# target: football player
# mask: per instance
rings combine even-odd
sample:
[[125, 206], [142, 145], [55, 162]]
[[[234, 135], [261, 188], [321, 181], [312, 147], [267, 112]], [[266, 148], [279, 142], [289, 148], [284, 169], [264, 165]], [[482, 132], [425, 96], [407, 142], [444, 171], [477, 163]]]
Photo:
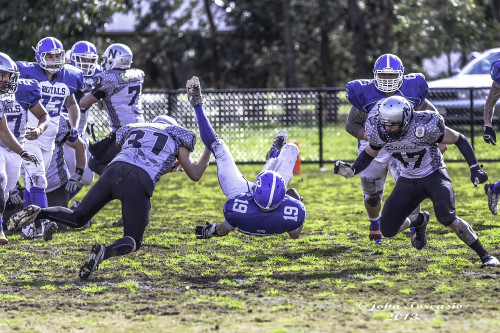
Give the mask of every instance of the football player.
[[[484, 110], [484, 133], [483, 138], [485, 142], [496, 146], [496, 133], [492, 126], [494, 112], [496, 103], [500, 98], [500, 60], [497, 60], [492, 63], [490, 72], [493, 82], [485, 103]], [[500, 181], [496, 183], [487, 183], [483, 186], [488, 199], [488, 205], [492, 214], [497, 215], [498, 213], [498, 203], [500, 195]]]
[[108, 137], [89, 147], [92, 156], [90, 157], [89, 164], [90, 169], [100, 175], [108, 163], [115, 157], [119, 150], [114, 143], [117, 130], [121, 127], [133, 123], [139, 123], [144, 122], [143, 111], [141, 110], [140, 99], [144, 77], [144, 71], [131, 68], [133, 58], [133, 54], [130, 48], [123, 44], [112, 44], [106, 50], [101, 60], [102, 72], [94, 75], [94, 81], [92, 91], [81, 98], [80, 105], [83, 108], [88, 108], [101, 100], [108, 114], [109, 123], [112, 130]]
[[409, 227], [415, 227], [415, 232], [412, 236], [412, 245], [420, 251], [427, 243], [427, 226], [429, 219], [429, 213], [425, 212], [409, 216], [415, 207], [428, 197], [432, 201], [435, 211], [436, 219], [443, 225], [452, 229], [461, 240], [479, 255], [482, 263], [481, 268], [500, 265], [499, 261], [485, 250], [471, 226], [464, 220], [456, 215], [454, 192], [438, 143], [455, 144], [469, 165], [471, 174], [471, 180], [475, 187], [489, 178], [479, 165], [471, 145], [466, 137], [458, 132], [445, 126], [443, 118], [436, 112], [413, 112], [413, 103], [400, 96], [392, 96], [382, 101], [378, 109], [378, 113], [368, 119], [366, 123], [366, 134], [369, 143], [360, 154], [352, 166], [342, 161], [337, 161], [334, 172], [348, 178], [365, 170], [383, 148], [394, 158], [401, 162], [401, 173], [392, 192], [387, 199], [383, 208], [380, 220], [381, 231], [384, 237], [392, 237]]
[[[94, 82], [94, 76], [101, 71], [98, 64], [98, 51], [93, 43], [86, 41], [79, 41], [72, 46], [70, 53], [70, 58], [71, 64], [83, 72], [83, 88], [75, 93], [75, 97], [78, 103], [84, 95], [92, 90]], [[87, 159], [91, 158], [88, 150], [89, 142], [86, 131], [88, 118], [90, 112], [89, 108], [80, 107], [81, 114], [78, 129], [79, 136], [82, 138], [86, 145], [87, 153]], [[91, 184], [94, 178], [94, 174], [87, 165], [75, 191], [69, 194], [69, 199], [73, 198], [81, 189], [83, 186]], [[64, 159], [69, 170], [74, 170], [77, 166], [75, 153], [75, 149], [67, 144], [63, 145], [64, 153]]]
[[[81, 71], [72, 66], [64, 64], [65, 51], [62, 44], [57, 38], [47, 37], [40, 40], [34, 49], [37, 62], [17, 62], [21, 78], [34, 79], [41, 85], [42, 102], [50, 117], [50, 123], [46, 131], [35, 140], [26, 142], [26, 149], [37, 156], [39, 164], [24, 162], [22, 173], [26, 187], [24, 197], [26, 205], [32, 203], [42, 207], [47, 207], [47, 200], [45, 191], [47, 186], [46, 170], [51, 160], [55, 137], [58, 131], [59, 117], [64, 105], [68, 110], [69, 121], [71, 127], [69, 141], [75, 141], [78, 136], [78, 126], [80, 115], [80, 109], [73, 94], [82, 88], [83, 80], [83, 75]], [[42, 234], [45, 240], [50, 240], [52, 235], [57, 229], [57, 225], [52, 222], [43, 220], [42, 225]], [[36, 238], [40, 236], [33, 223], [25, 226], [21, 232], [23, 238], [28, 239]], [[31, 127], [37, 126], [39, 120], [33, 115], [28, 113], [27, 125]]]
[[[87, 159], [86, 152], [87, 154], [86, 145], [82, 137], [78, 137], [74, 142], [68, 140], [70, 129], [70, 125], [66, 114], [63, 113], [59, 119], [59, 128], [55, 140], [55, 147], [52, 158], [46, 173], [47, 181], [47, 185], [46, 194], [49, 207], [56, 206], [68, 206], [69, 199], [70, 194], [75, 192], [78, 185], [83, 177], [86, 166]], [[67, 151], [63, 148], [66, 146], [74, 151], [70, 151], [75, 158], [75, 165], [67, 165], [66, 158]], [[58, 230], [60, 226], [65, 229], [65, 225], [58, 225]]]
[[286, 144], [287, 134], [283, 129], [277, 134], [266, 157], [267, 161], [262, 170], [253, 182], [247, 180], [238, 169], [228, 148], [224, 141], [216, 135], [202, 108], [203, 101], [199, 79], [194, 77], [187, 81], [187, 91], [190, 102], [194, 108], [198, 122], [201, 138], [206, 147], [212, 152], [216, 160], [219, 183], [223, 192], [228, 199], [224, 206], [224, 223], [212, 224], [208, 222], [203, 226], [197, 226], [195, 232], [198, 238], [208, 238], [216, 236], [225, 236], [231, 231], [236, 229], [243, 233], [261, 236], [286, 233], [292, 238], [299, 238], [306, 215], [306, 210], [301, 198], [295, 189], [286, 190], [293, 176], [293, 171], [299, 152], [298, 147], [293, 144]]
[[161, 122], [141, 123], [125, 125], [116, 132], [116, 143], [121, 146], [121, 150], [105, 169], [102, 175], [82, 200], [80, 205], [74, 211], [64, 207], [56, 207], [42, 208], [33, 205], [29, 206], [15, 214], [9, 219], [8, 229], [12, 230], [16, 229], [38, 217], [52, 220], [74, 228], [79, 228], [83, 226], [112, 199], [119, 199], [122, 204], [122, 212], [124, 227], [124, 236], [108, 246], [101, 244], [93, 244], [89, 260], [81, 267], [79, 275], [81, 279], [87, 279], [103, 260], [116, 256], [123, 255], [139, 250], [145, 230], [149, 222], [151, 206], [150, 200], [156, 184], [165, 173], [173, 171], [178, 161], [189, 178], [194, 181], [200, 180], [209, 163], [210, 151], [206, 148], [197, 164], [193, 161], [190, 154], [195, 149], [196, 135], [191, 131], [182, 127]]
[[[30, 140], [36, 139], [47, 128], [49, 120], [47, 113], [40, 103], [40, 87], [36, 81], [19, 79], [20, 74], [17, 66], [8, 55], [4, 53], [0, 53], [0, 165], [0, 245], [9, 243], [3, 231], [2, 218], [5, 208], [5, 204], [8, 198], [8, 193], [15, 187], [20, 175], [21, 160], [25, 159], [34, 162], [39, 162], [34, 155], [25, 151], [22, 146], [23, 145], [25, 136]], [[38, 121], [37, 127], [31, 127], [26, 130], [25, 126], [28, 109], [37, 117]]]
[[[357, 80], [346, 83], [346, 95], [352, 106], [346, 122], [346, 131], [358, 139], [359, 143], [358, 155], [362, 152], [367, 144], [364, 125], [367, 118], [377, 111], [379, 102], [389, 96], [397, 95], [406, 97], [416, 110], [438, 110], [426, 99], [428, 92], [428, 86], [422, 73], [416, 73], [404, 75], [404, 69], [403, 64], [397, 56], [392, 54], [384, 54], [376, 60], [373, 71], [375, 79], [367, 80]], [[380, 213], [387, 174], [388, 170], [396, 181], [400, 167], [398, 162], [391, 158], [387, 152], [382, 151], [371, 165], [362, 172], [360, 176], [364, 197], [364, 203], [370, 221], [369, 238], [379, 245], [382, 241], [382, 235], [380, 229]], [[420, 210], [419, 206], [415, 208], [415, 214]]]

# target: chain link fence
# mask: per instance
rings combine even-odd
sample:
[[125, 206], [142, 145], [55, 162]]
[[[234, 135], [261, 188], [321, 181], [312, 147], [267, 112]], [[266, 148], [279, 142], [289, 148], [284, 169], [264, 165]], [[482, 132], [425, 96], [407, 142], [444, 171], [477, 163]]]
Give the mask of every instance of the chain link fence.
[[[228, 144], [236, 163], [262, 163], [276, 133], [283, 128], [287, 129], [289, 139], [299, 144], [301, 163], [314, 163], [323, 166], [338, 159], [352, 161], [357, 157], [357, 141], [345, 131], [345, 122], [351, 106], [345, 96], [344, 88], [305, 88], [303, 89], [245, 89], [223, 90], [203, 90], [205, 112], [219, 136]], [[482, 141], [483, 106], [488, 92], [487, 89], [435, 89], [430, 91], [428, 99], [433, 102], [445, 118], [447, 125], [458, 130], [467, 135], [475, 147], [476, 153], [481, 160], [500, 161], [500, 150], [496, 150]], [[192, 130], [198, 135], [198, 143], [194, 154], [195, 158], [201, 155], [204, 146], [199, 139], [199, 133], [195, 113], [188, 100], [186, 90], [150, 90], [143, 92], [141, 98], [142, 108], [146, 121], [151, 121], [156, 115], [167, 114], [175, 118], [180, 125]], [[95, 140], [102, 139], [110, 130], [106, 112], [93, 106], [89, 118], [89, 127], [93, 129]], [[463, 157], [450, 150], [444, 155], [447, 161], [463, 161]]]

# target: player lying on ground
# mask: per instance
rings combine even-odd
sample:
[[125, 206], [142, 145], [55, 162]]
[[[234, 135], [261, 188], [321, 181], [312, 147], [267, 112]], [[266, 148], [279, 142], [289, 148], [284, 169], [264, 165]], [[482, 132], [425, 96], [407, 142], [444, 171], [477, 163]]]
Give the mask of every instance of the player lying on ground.
[[420, 250], [427, 244], [427, 225], [430, 213], [424, 212], [408, 217], [414, 208], [428, 197], [432, 201], [437, 219], [440, 223], [452, 229], [461, 240], [477, 253], [482, 262], [481, 267], [500, 265], [499, 261], [485, 250], [472, 228], [467, 222], [456, 215], [454, 192], [442, 155], [438, 148], [438, 143], [455, 144], [469, 165], [471, 172], [471, 179], [475, 186], [486, 181], [488, 177], [479, 165], [471, 145], [465, 136], [445, 126], [443, 117], [434, 112], [422, 112], [414, 113], [412, 105], [404, 97], [393, 96], [386, 99], [381, 103], [378, 113], [368, 119], [366, 123], [366, 131], [369, 143], [351, 167], [347, 162], [337, 161], [334, 172], [350, 179], [367, 167], [378, 153], [383, 148], [402, 163], [402, 172], [383, 208], [380, 221], [383, 237], [391, 237], [410, 227], [416, 227], [412, 239], [412, 245]]
[[223, 140], [217, 136], [203, 110], [203, 101], [199, 79], [194, 77], [187, 81], [188, 97], [196, 113], [202, 141], [214, 155], [216, 162], [219, 182], [222, 190], [228, 199], [224, 206], [224, 215], [225, 219], [223, 223], [211, 225], [208, 221], [205, 226], [196, 227], [195, 232], [199, 238], [209, 238], [215, 236], [224, 236], [234, 229], [247, 234], [263, 236], [287, 232], [291, 238], [299, 238], [306, 215], [305, 207], [297, 191], [293, 189], [286, 190], [293, 176], [293, 171], [299, 152], [298, 147], [293, 144], [286, 144], [287, 134], [285, 130], [278, 132], [266, 157], [267, 162], [253, 183], [249, 181], [239, 171], [227, 146]]
[[116, 141], [122, 147], [118, 154], [103, 171], [102, 175], [82, 200], [80, 205], [73, 211], [65, 207], [51, 207], [43, 209], [37, 206], [31, 205], [13, 215], [10, 219], [8, 225], [8, 230], [15, 230], [37, 218], [45, 218], [75, 228], [82, 227], [109, 202], [114, 199], [119, 199], [122, 204], [122, 213], [124, 225], [124, 236], [108, 246], [101, 244], [93, 244], [89, 260], [81, 267], [79, 275], [81, 279], [87, 279], [103, 260], [137, 251], [141, 246], [144, 233], [149, 221], [151, 206], [150, 199], [157, 183], [162, 175], [171, 171], [176, 167], [177, 159], [187, 176], [195, 182], [201, 178], [209, 163], [210, 151], [206, 148], [197, 164], [193, 161], [190, 154], [195, 149], [196, 137], [193, 132], [182, 127], [164, 123], [162, 119], [157, 119], [152, 123], [137, 123], [124, 126], [117, 132]]

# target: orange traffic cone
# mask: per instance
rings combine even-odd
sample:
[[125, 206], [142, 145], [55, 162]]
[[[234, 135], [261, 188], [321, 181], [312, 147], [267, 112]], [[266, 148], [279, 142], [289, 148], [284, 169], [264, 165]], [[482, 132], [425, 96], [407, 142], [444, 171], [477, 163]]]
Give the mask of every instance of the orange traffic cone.
[[[301, 169], [301, 163], [300, 152], [297, 158], [295, 166], [293, 172], [293, 174], [301, 174], [302, 170]], [[299, 147], [298, 141], [296, 140], [290, 140], [289, 143], [293, 143], [294, 144], [298, 147]]]

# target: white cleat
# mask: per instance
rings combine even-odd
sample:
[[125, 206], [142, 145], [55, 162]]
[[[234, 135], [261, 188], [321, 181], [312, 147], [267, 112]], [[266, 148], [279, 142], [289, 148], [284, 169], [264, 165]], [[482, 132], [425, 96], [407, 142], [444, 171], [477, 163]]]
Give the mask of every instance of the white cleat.
[[18, 212], [11, 216], [8, 222], [7, 227], [8, 231], [13, 231], [17, 230], [22, 227], [26, 224], [35, 220], [38, 215], [41, 211], [41, 208], [35, 205], [31, 205]]

